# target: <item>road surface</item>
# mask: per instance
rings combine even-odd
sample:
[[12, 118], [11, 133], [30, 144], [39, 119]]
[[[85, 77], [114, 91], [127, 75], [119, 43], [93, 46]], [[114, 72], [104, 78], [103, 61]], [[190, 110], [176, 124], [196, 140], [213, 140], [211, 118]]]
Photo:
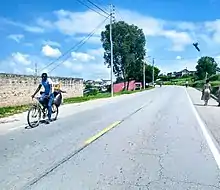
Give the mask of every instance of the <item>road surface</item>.
[[220, 175], [218, 165], [218, 153], [214, 142], [207, 132], [192, 102], [190, 97], [193, 92], [187, 92], [185, 88], [172, 86], [159, 88], [127, 96], [106, 100], [107, 104], [97, 100], [96, 104], [91, 104], [89, 109], [83, 109], [79, 112], [69, 109], [67, 115], [48, 125], [42, 125], [33, 129], [24, 129], [24, 127], [0, 133], [0, 190], [14, 189], [49, 190], [74, 190], [164, 190], [215, 190], [220, 189]]

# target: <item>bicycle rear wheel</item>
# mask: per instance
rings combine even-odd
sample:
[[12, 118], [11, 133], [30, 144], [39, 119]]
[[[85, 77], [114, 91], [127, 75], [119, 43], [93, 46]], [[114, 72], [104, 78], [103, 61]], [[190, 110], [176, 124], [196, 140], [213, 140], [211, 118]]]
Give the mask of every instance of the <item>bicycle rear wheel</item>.
[[53, 102], [52, 107], [52, 118], [51, 119], [55, 121], [56, 120], [57, 120], [58, 115], [59, 111], [58, 106], [56, 106]]
[[[35, 105], [31, 107], [28, 112], [27, 119], [28, 125], [32, 128], [37, 127], [39, 125], [41, 117], [41, 110], [39, 106]], [[38, 120], [34, 122], [31, 122], [31, 118], [35, 118]]]

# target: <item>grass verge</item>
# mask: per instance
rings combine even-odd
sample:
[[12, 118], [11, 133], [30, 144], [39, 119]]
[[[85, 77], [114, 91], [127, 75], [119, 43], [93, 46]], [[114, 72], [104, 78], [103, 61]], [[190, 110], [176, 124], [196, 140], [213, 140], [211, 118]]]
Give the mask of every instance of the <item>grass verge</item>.
[[4, 107], [0, 107], [0, 118], [6, 117], [9, 116], [16, 114], [21, 113], [28, 110], [29, 106], [30, 105], [23, 105], [19, 106], [14, 106]]
[[[64, 104], [78, 103], [85, 102], [91, 100], [99, 99], [103, 98], [107, 98], [111, 97], [111, 94], [109, 93], [99, 93], [99, 94], [91, 96], [78, 97], [68, 98], [64, 99]], [[21, 113], [28, 110], [29, 106], [30, 105], [22, 105], [20, 106], [16, 106], [4, 107], [0, 107], [0, 118], [2, 118], [16, 114]], [[113, 95], [117, 96], [125, 94], [131, 94], [139, 92], [144, 91], [144, 90], [139, 90], [135, 91], [124, 91], [116, 93]], [[149, 90], [153, 88], [154, 87], [150, 87], [145, 90], [147, 90]]]

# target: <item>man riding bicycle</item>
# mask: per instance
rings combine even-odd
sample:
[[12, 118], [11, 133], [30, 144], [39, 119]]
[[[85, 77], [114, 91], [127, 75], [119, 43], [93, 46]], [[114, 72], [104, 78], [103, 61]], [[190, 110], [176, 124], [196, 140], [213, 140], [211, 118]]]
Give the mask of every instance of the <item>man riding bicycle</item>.
[[44, 91], [45, 92], [41, 93], [41, 98], [42, 100], [40, 101], [44, 102], [48, 101], [47, 103], [48, 115], [48, 119], [47, 123], [49, 123], [51, 121], [52, 109], [52, 105], [54, 97], [54, 95], [52, 89], [52, 83], [51, 79], [48, 78], [47, 73], [43, 73], [41, 76], [42, 79], [41, 82], [35, 92], [31, 97], [34, 98], [35, 96], [40, 90], [42, 86], [44, 87]]

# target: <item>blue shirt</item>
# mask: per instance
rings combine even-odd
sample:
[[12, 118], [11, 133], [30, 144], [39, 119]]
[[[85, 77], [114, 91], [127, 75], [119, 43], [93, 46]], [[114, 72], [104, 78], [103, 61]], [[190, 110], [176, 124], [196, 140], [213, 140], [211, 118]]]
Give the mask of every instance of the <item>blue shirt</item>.
[[52, 83], [51, 79], [48, 78], [46, 81], [41, 81], [41, 85], [43, 86], [45, 90], [44, 91], [46, 95], [48, 95], [52, 93]]

